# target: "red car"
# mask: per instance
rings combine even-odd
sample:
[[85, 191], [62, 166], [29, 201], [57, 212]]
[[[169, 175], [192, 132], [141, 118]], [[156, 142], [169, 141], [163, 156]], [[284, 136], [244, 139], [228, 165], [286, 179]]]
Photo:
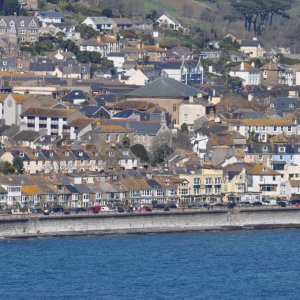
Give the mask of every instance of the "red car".
[[99, 206], [93, 206], [89, 208], [89, 211], [91, 211], [96, 214], [97, 212], [98, 214], [101, 210], [101, 207]]

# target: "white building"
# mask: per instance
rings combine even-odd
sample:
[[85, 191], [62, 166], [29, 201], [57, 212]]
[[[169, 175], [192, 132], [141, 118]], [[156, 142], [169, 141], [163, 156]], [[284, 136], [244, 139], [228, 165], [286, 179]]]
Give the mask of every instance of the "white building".
[[105, 36], [107, 37], [103, 37], [99, 40], [91, 40], [85, 41], [79, 46], [79, 50], [82, 51], [94, 52], [98, 52], [100, 53], [102, 57], [107, 57], [107, 54], [120, 52], [120, 42], [113, 38], [109, 37]]
[[110, 18], [104, 17], [88, 17], [81, 23], [93, 28], [93, 29], [97, 31], [111, 31], [113, 28], [113, 23]]
[[283, 196], [284, 192], [281, 187], [282, 187], [282, 183], [281, 174], [278, 172], [270, 169], [263, 165], [256, 165], [248, 172], [249, 176], [248, 185], [248, 191], [250, 192], [261, 193], [263, 198], [271, 197], [275, 198], [278, 197]]
[[172, 29], [176, 31], [183, 27], [182, 26], [180, 22], [172, 16], [171, 15], [167, 13], [163, 13], [156, 21], [156, 23], [158, 23], [160, 27], [167, 27]]
[[283, 118], [277, 119], [243, 119], [231, 121], [227, 120], [228, 125], [230, 131], [233, 130], [238, 132], [245, 137], [248, 138], [252, 136], [252, 139], [256, 140], [259, 142], [268, 142], [268, 136], [280, 135], [284, 134], [288, 136], [298, 134], [297, 124], [291, 120]]
[[256, 86], [261, 85], [261, 70], [257, 68], [254, 67], [254, 66], [244, 62], [243, 61], [240, 65], [230, 71], [229, 74], [232, 77], [236, 77], [242, 79], [242, 85], [245, 86]]
[[123, 64], [125, 63], [126, 58], [126, 54], [124, 53], [110, 53], [107, 55], [107, 59], [113, 62], [114, 66], [114, 68], [121, 69], [123, 68]]
[[41, 130], [45, 131], [47, 135], [57, 135], [61, 136], [64, 134], [70, 134], [70, 129], [69, 122], [83, 115], [81, 113], [75, 110], [71, 109], [64, 109], [42, 108], [29, 108], [21, 114], [21, 124], [28, 130], [40, 131]]
[[41, 11], [37, 13], [36, 12], [36, 16], [40, 22], [45, 23], [59, 23], [63, 22], [64, 14], [63, 12], [49, 11]]

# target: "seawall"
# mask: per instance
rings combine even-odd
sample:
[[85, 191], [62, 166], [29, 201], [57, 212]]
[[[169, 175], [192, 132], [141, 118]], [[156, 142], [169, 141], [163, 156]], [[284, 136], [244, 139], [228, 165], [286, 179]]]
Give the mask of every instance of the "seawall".
[[300, 227], [300, 209], [289, 208], [265, 209], [258, 209], [245, 210], [241, 209], [224, 210], [202, 211], [187, 211], [139, 213], [106, 214], [58, 216], [22, 216], [6, 218], [0, 218], [0, 238], [23, 238], [57, 236], [86, 235], [125, 234], [168, 232], [199, 231], [247, 229], [272, 228]]

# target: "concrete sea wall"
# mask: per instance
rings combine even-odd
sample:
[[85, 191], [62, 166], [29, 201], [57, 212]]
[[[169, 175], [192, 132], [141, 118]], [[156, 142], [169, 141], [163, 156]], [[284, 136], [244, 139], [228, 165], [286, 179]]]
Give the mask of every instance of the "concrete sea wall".
[[80, 216], [82, 215], [66, 216], [42, 216], [38, 217], [28, 216], [4, 218], [0, 218], [0, 238], [22, 238], [37, 237], [100, 234], [118, 234], [141, 233], [168, 232], [196, 231], [217, 230], [249, 229], [262, 228], [295, 227], [300, 227], [300, 209], [279, 208], [276, 209], [228, 210], [202, 211], [168, 212], [151, 213], [119, 214], [103, 214]]

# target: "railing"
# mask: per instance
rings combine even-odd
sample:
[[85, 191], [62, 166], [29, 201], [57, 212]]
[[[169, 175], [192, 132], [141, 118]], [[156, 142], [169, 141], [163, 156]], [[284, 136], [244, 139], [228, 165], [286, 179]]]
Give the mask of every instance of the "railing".
[[104, 216], [136, 215], [143, 214], [160, 214], [179, 213], [177, 214], [185, 213], [206, 212], [210, 213], [217, 212], [242, 212], [271, 211], [300, 211], [300, 207], [292, 206], [282, 207], [274, 205], [274, 206], [265, 206], [238, 206], [234, 208], [229, 208], [226, 206], [212, 206], [206, 207], [188, 208], [186, 207], [172, 208], [167, 211], [163, 209], [154, 209], [151, 211], [147, 211], [143, 209], [139, 209], [128, 212], [108, 211], [101, 211], [98, 213], [93, 213], [92, 211], [80, 212], [77, 213], [72, 211], [68, 214], [60, 213], [52, 213], [48, 215], [38, 214], [4, 214], [0, 215], [0, 221], [28, 221], [38, 219], [64, 218], [88, 217], [95, 216], [99, 217]]

